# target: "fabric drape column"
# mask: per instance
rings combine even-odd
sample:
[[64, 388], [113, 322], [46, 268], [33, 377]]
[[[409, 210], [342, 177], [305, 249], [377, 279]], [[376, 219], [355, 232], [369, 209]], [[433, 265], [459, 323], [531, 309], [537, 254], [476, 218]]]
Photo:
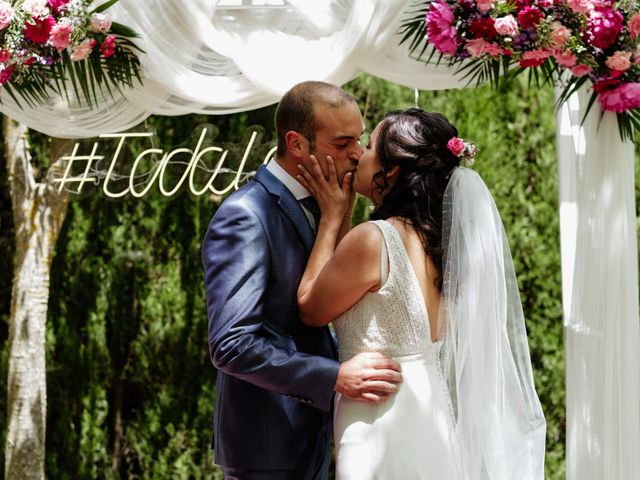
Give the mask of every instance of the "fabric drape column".
[[640, 369], [640, 324], [638, 308], [638, 270], [633, 143], [620, 141], [615, 114], [607, 113], [600, 119], [600, 111], [596, 102], [583, 125], [581, 123], [590, 94], [583, 89], [572, 97], [559, 111], [557, 127], [564, 319], [565, 327], [567, 431], [567, 480], [628, 480], [640, 478]]

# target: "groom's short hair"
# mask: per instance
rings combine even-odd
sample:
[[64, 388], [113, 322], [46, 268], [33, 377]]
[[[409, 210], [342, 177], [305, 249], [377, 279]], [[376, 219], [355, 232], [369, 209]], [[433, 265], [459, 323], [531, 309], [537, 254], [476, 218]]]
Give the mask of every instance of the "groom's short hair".
[[338, 108], [350, 102], [356, 103], [354, 98], [340, 87], [329, 83], [317, 81], [307, 81], [297, 84], [285, 93], [276, 110], [275, 121], [277, 136], [277, 149], [276, 156], [282, 158], [287, 150], [285, 136], [288, 131], [296, 131], [305, 137], [310, 143], [311, 150], [315, 149], [315, 133], [318, 127], [315, 120], [314, 109], [320, 105], [332, 108]]

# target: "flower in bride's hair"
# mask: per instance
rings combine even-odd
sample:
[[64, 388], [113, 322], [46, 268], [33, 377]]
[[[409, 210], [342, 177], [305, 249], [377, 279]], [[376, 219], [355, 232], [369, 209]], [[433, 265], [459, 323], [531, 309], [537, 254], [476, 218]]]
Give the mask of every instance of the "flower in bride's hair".
[[473, 143], [465, 141], [464, 139], [456, 137], [452, 137], [447, 143], [447, 147], [455, 156], [464, 160], [466, 165], [472, 165], [474, 162], [474, 158], [478, 150], [476, 146]]
[[461, 139], [456, 137], [452, 137], [447, 144], [448, 149], [456, 156], [458, 156], [463, 152], [464, 148], [464, 141]]
[[474, 158], [477, 151], [477, 147], [473, 143], [465, 141], [465, 140], [457, 137], [453, 137], [453, 138], [449, 140], [447, 146], [452, 153], [456, 156], [464, 161], [466, 165], [472, 165], [474, 162]]

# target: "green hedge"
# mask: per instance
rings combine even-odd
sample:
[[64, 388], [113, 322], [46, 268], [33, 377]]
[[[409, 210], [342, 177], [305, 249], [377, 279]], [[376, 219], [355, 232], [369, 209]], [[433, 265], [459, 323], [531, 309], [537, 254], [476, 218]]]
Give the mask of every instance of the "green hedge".
[[[220, 478], [219, 470], [213, 466], [210, 445], [215, 375], [208, 358], [207, 326], [200, 260], [200, 244], [218, 198], [193, 198], [184, 194], [168, 201], [155, 194], [141, 200], [108, 201], [99, 194], [72, 201], [58, 244], [52, 270], [47, 352], [48, 372], [47, 477], [59, 479], [92, 478]], [[481, 149], [475, 165], [493, 193], [505, 224], [517, 271], [527, 323], [536, 384], [548, 422], [546, 478], [563, 479], [565, 430], [561, 294], [553, 96], [550, 89], [529, 88], [518, 80], [501, 93], [486, 88], [419, 93], [419, 106], [446, 114], [459, 129], [460, 135], [475, 142]], [[247, 126], [262, 125], [262, 145], [273, 144], [273, 106], [247, 113], [217, 117], [150, 118], [146, 124], [157, 131], [161, 149], [191, 142], [191, 134], [198, 125], [209, 123], [218, 127], [218, 141], [241, 143]], [[362, 105], [370, 131], [386, 111], [414, 105], [414, 90], [364, 76], [347, 85]], [[13, 253], [13, 234], [5, 171], [0, 170], [0, 249], [0, 271], [10, 272]], [[11, 284], [10, 274], [0, 277], [0, 407], [6, 407], [7, 329]], [[357, 214], [362, 221], [368, 212], [365, 201], [359, 200]], [[48, 139], [34, 134], [33, 139], [40, 153]], [[130, 154], [143, 148], [134, 142], [128, 144]], [[0, 416], [1, 436], [5, 435], [5, 419]], [[262, 157], [250, 160], [254, 168]]]

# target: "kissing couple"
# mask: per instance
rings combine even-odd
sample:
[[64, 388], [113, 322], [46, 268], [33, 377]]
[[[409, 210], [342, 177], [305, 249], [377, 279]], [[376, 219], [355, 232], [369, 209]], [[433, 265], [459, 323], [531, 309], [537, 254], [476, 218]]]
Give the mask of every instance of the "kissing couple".
[[[222, 466], [225, 480], [289, 479], [296, 480], [327, 479], [334, 437], [337, 480], [386, 479], [543, 480], [546, 423], [534, 386], [523, 313], [511, 257], [503, 226], [490, 192], [478, 174], [461, 163], [473, 157], [476, 147], [458, 137], [457, 129], [442, 115], [414, 108], [390, 112], [377, 124], [365, 148], [359, 143], [365, 127], [356, 101], [341, 88], [324, 82], [302, 82], [286, 92], [276, 111], [277, 151], [273, 160], [258, 170], [253, 180], [229, 196], [218, 208], [208, 228], [202, 251], [208, 315], [210, 357], [217, 371], [213, 443], [216, 463]], [[351, 229], [351, 214], [356, 192], [369, 198], [375, 206], [369, 221]]]

